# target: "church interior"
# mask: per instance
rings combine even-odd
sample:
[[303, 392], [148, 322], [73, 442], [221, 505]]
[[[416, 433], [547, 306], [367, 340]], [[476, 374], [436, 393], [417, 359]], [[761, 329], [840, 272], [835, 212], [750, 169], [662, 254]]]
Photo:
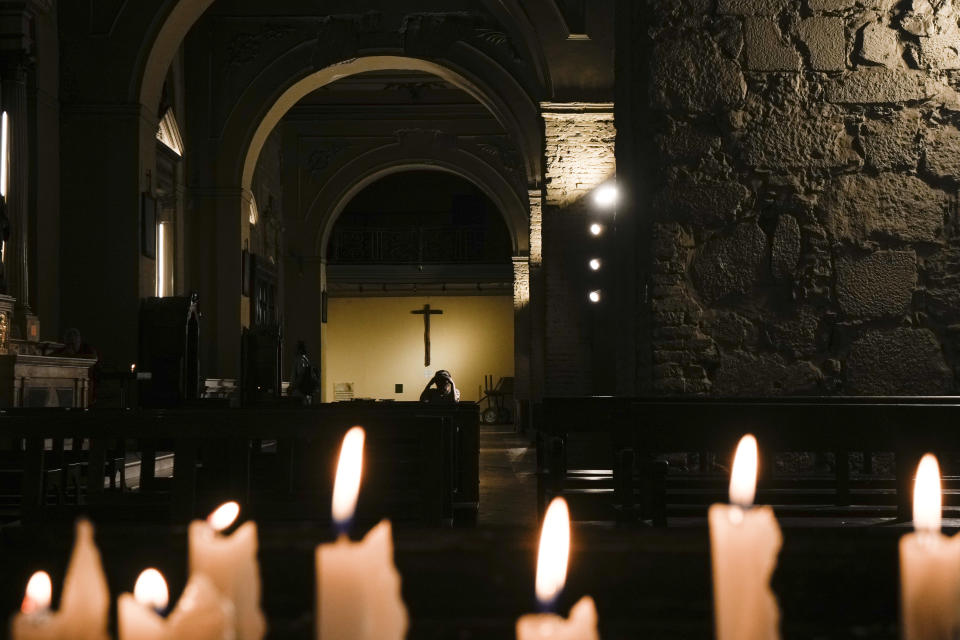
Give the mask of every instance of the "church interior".
[[0, 607], [4, 636], [16, 640], [376, 640], [867, 639], [944, 640], [960, 638], [960, 158], [960, 0], [0, 0]]

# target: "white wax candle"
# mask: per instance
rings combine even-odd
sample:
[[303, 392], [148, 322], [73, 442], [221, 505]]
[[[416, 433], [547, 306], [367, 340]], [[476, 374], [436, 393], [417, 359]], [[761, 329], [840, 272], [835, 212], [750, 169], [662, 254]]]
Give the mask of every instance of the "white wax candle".
[[[400, 575], [394, 564], [391, 523], [384, 519], [358, 543], [351, 542], [344, 534], [334, 543], [318, 545], [316, 551], [317, 607], [318, 617], [316, 631], [318, 640], [400, 640], [405, 637], [408, 625], [407, 611], [402, 600]], [[332, 508], [333, 519], [344, 532], [355, 512], [362, 473], [362, 461], [365, 433], [361, 427], [353, 427], [343, 439], [335, 481]]]
[[915, 481], [914, 498], [914, 524], [916, 532], [902, 537], [900, 543], [901, 601], [903, 637], [907, 640], [954, 640], [960, 636], [960, 537], [949, 538], [941, 534], [941, 493], [939, 469], [935, 456], [928, 454], [921, 460]]
[[[551, 501], [544, 518], [539, 542], [535, 590], [540, 605], [546, 608], [556, 601], [565, 584], [571, 542], [569, 509], [566, 502], [561, 496]], [[525, 615], [518, 619], [516, 626], [516, 636], [518, 640], [599, 640], [596, 608], [592, 598], [584, 596], [572, 607], [568, 620], [552, 613]]]
[[217, 532], [230, 526], [240, 510], [236, 503], [228, 503], [213, 513], [207, 521], [193, 521], [188, 528], [189, 563], [191, 576], [201, 573], [206, 575], [225, 597], [233, 603], [236, 613], [235, 626], [238, 640], [261, 640], [266, 632], [266, 621], [261, 609], [261, 587], [258, 560], [257, 562], [258, 540], [256, 524], [251, 521], [244, 523], [232, 535], [226, 536]]
[[713, 504], [708, 513], [711, 544], [716, 640], [773, 640], [779, 638], [779, 611], [775, 597], [770, 587], [770, 578], [776, 566], [777, 555], [782, 545], [782, 536], [772, 509], [768, 506], [751, 508], [754, 499], [758, 456], [756, 440], [750, 435], [743, 437], [738, 447], [731, 476], [730, 496], [734, 505]]
[[600, 640], [597, 628], [598, 617], [593, 599], [588, 596], [584, 596], [571, 608], [569, 618], [565, 619], [555, 614], [531, 614], [525, 615], [518, 619], [516, 626], [516, 634], [517, 640]]
[[52, 616], [49, 608], [52, 598], [52, 584], [49, 576], [46, 572], [40, 571], [33, 574], [27, 584], [26, 592], [20, 612], [12, 621], [11, 637], [15, 640], [55, 640], [59, 635], [59, 629], [56, 618]]
[[166, 607], [166, 586], [163, 582], [164, 597], [158, 601], [142, 593], [141, 582], [148, 571], [141, 575], [134, 594], [122, 594], [118, 601], [118, 624], [119, 640], [233, 640], [235, 636], [233, 624], [234, 612], [232, 603], [226, 599], [205, 575], [198, 574], [191, 577], [176, 607], [166, 620], [155, 611]]
[[359, 542], [353, 543], [343, 535], [333, 543], [319, 545], [316, 550], [317, 602], [318, 619], [317, 636], [319, 640], [400, 640], [405, 637], [408, 626], [407, 611], [402, 599], [400, 575], [394, 564], [391, 523], [384, 519]]
[[11, 637], [15, 640], [38, 640], [51, 638], [61, 640], [108, 640], [107, 626], [110, 603], [108, 587], [103, 571], [99, 552], [93, 539], [93, 527], [87, 520], [79, 520], [76, 525], [75, 543], [64, 581], [59, 611], [54, 614], [41, 611], [19, 613], [14, 619], [11, 626]]

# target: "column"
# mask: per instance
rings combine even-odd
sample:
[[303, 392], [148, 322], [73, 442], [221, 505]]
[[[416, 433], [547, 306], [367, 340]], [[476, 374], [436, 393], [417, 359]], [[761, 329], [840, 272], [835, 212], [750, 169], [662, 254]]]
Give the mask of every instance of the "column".
[[242, 253], [244, 233], [249, 227], [249, 192], [238, 188], [195, 188], [190, 191], [195, 206], [188, 217], [187, 240], [188, 247], [189, 277], [187, 289], [198, 293], [203, 317], [201, 325], [201, 372], [205, 377], [238, 379], [240, 372], [240, 344], [242, 327], [249, 321], [249, 298], [242, 295]]
[[[608, 291], [601, 305], [591, 305], [586, 297], [593, 283], [587, 262], [599, 244], [589, 236], [588, 228], [591, 220], [598, 219], [604, 222], [607, 234], [613, 230], [613, 210], [599, 212], [592, 198], [593, 190], [616, 177], [615, 149], [616, 133], [612, 103], [548, 103], [540, 103], [545, 126], [545, 172], [543, 219], [543, 259], [545, 302], [545, 386], [544, 395], [578, 395], [607, 392], [608, 378], [615, 369], [609, 345], [604, 345], [603, 353], [597, 353], [597, 339], [604, 340], [603, 327], [611, 308]], [[611, 265], [614, 256], [604, 256]]]
[[10, 235], [5, 263], [8, 293], [16, 299], [12, 335], [16, 338], [33, 341], [39, 340], [39, 323], [30, 306], [29, 285], [29, 239], [30, 227], [29, 194], [29, 123], [27, 89], [28, 68], [24, 57], [14, 54], [5, 58], [0, 66], [0, 85], [2, 89], [2, 109], [7, 112], [9, 121], [10, 158], [7, 194], [7, 212], [10, 222]]
[[516, 408], [515, 413], [515, 425], [519, 428], [525, 428], [528, 416], [528, 405], [530, 397], [531, 359], [531, 317], [530, 262], [527, 256], [513, 256], [514, 326], [515, 361], [514, 374], [515, 385], [514, 395]]
[[543, 248], [542, 227], [543, 193], [541, 189], [528, 190], [530, 213], [530, 244], [529, 267], [530, 297], [530, 344], [531, 348], [530, 365], [531, 372], [530, 391], [531, 404], [542, 401], [544, 381], [544, 348], [545, 294], [543, 278]]

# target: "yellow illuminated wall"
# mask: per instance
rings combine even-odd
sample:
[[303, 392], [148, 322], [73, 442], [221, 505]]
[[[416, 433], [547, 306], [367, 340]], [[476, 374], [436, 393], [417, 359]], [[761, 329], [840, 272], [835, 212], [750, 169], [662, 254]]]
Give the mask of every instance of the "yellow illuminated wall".
[[[471, 297], [333, 298], [329, 299], [324, 380], [324, 401], [333, 401], [334, 382], [353, 382], [355, 397], [403, 400], [417, 400], [424, 386], [437, 369], [449, 369], [464, 400], [477, 401], [484, 374], [494, 374], [494, 384], [501, 376], [512, 376], [514, 369], [514, 328], [513, 299], [508, 296], [476, 296]], [[410, 314], [413, 309], [422, 309], [425, 303], [444, 313], [431, 316], [431, 367], [424, 370], [424, 316]], [[395, 393], [395, 384], [403, 384], [403, 393]]]

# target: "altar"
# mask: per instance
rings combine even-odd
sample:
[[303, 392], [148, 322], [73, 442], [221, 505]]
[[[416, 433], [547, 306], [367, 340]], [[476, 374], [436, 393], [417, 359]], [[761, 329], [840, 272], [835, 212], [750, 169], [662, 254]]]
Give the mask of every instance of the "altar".
[[90, 369], [94, 363], [92, 359], [8, 353], [0, 356], [0, 408], [13, 408], [17, 407], [32, 408], [50, 407], [67, 408], [85, 408], [89, 405], [91, 384]]

